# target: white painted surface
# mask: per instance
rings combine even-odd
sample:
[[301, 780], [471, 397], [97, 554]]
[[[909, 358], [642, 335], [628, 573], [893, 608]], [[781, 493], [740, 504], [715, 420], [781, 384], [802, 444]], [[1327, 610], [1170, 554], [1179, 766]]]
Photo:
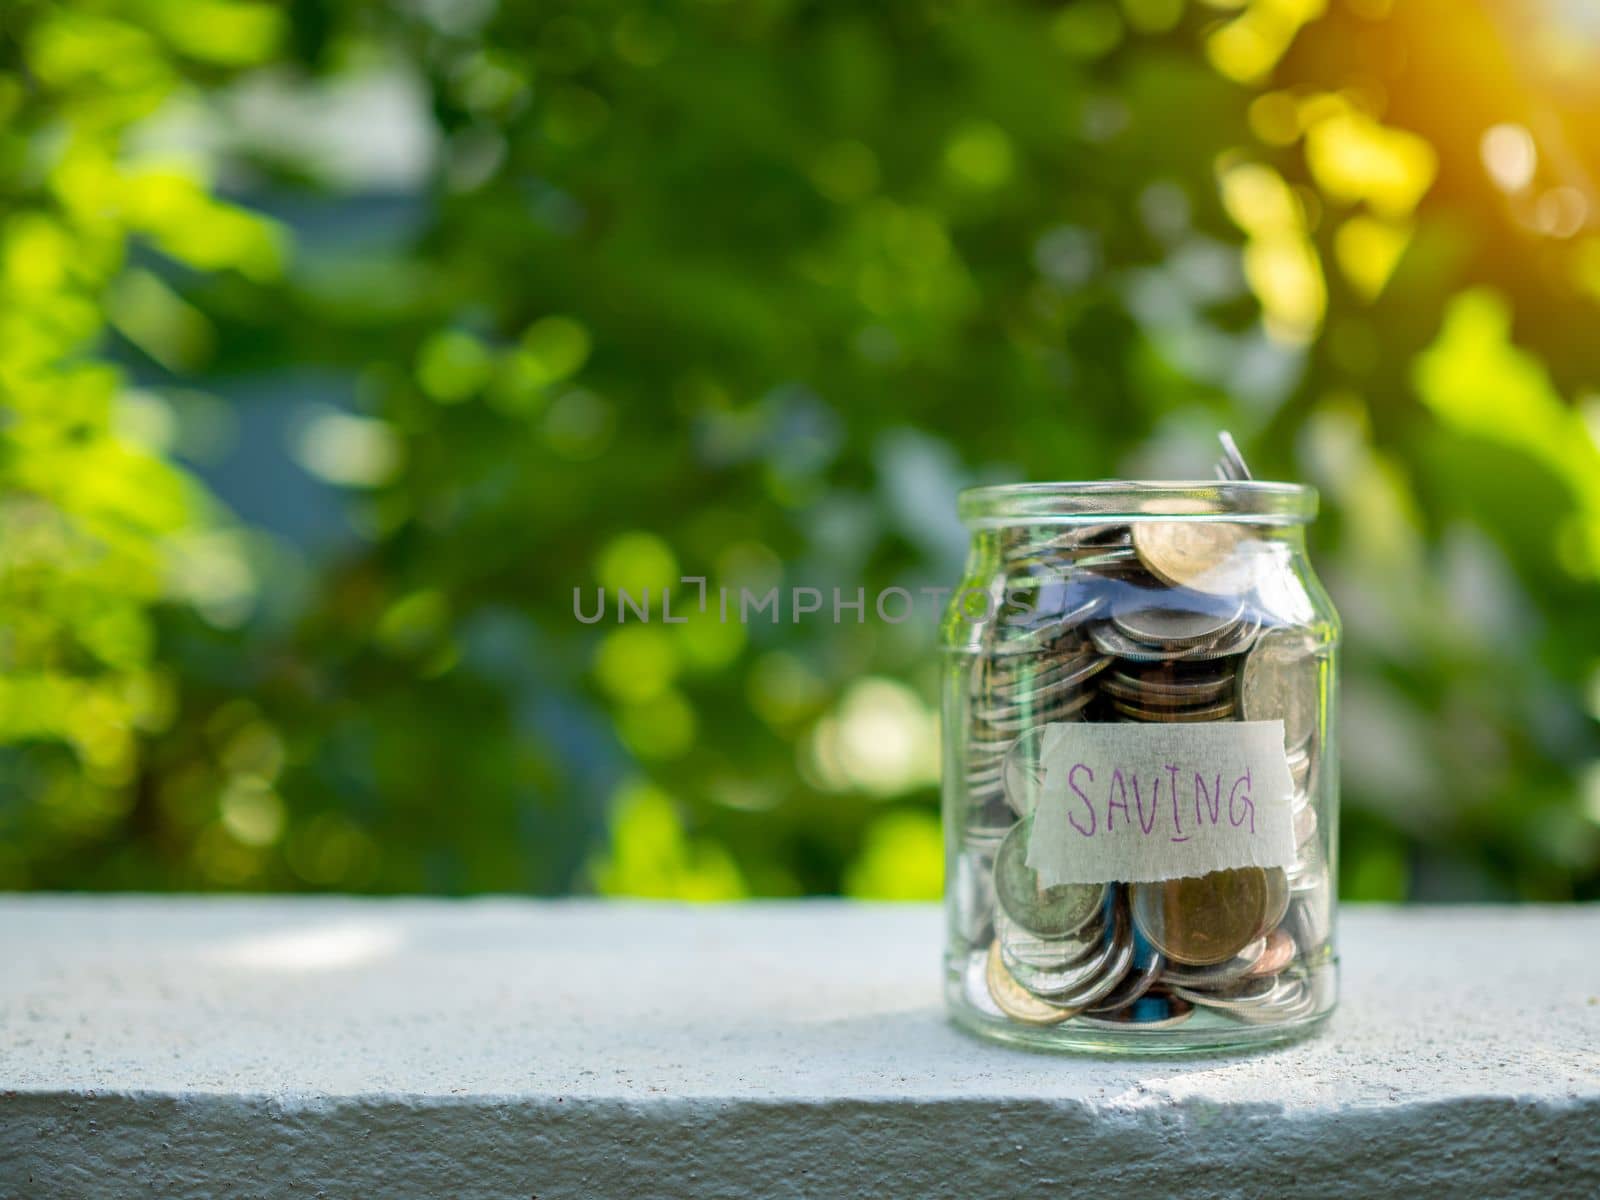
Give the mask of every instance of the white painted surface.
[[939, 990], [940, 917], [933, 908], [813, 902], [716, 908], [581, 903], [0, 897], [0, 1197], [215, 1196], [686, 1197], [808, 1196], [903, 1197], [1413, 1194], [1586, 1195], [1600, 1194], [1600, 908], [1345, 909], [1343, 1005], [1324, 1035], [1280, 1050], [1215, 1058], [1105, 1060], [1036, 1055], [971, 1040], [944, 1021]]

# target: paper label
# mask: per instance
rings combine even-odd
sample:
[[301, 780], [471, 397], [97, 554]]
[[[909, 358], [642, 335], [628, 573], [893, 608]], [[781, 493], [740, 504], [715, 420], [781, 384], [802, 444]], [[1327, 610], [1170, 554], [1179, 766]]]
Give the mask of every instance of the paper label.
[[1292, 867], [1297, 855], [1290, 808], [1293, 794], [1281, 720], [1267, 721], [1151, 724], [1060, 722], [1046, 726], [1041, 746], [1043, 779], [1025, 860], [1046, 887], [1069, 883], [1150, 882], [1245, 866]]

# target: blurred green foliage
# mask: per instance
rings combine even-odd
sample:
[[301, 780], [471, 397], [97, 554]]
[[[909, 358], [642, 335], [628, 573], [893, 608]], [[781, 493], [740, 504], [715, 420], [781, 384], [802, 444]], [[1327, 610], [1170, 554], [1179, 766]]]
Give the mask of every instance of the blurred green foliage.
[[[1070, 0], [1064, 3], [525, 0], [72, 0], [11, 0], [0, 27], [0, 887], [600, 891], [699, 898], [822, 892], [917, 898], [938, 891], [935, 617], [724, 623], [688, 604], [685, 624], [659, 621], [660, 590], [692, 576], [715, 588], [949, 586], [963, 554], [952, 493], [972, 481], [1205, 474], [1216, 428], [1232, 428], [1263, 475], [1309, 479], [1325, 493], [1314, 554], [1346, 619], [1344, 891], [1365, 898], [1600, 896], [1600, 588], [1600, 344], [1591, 335], [1600, 289], [1593, 172], [1600, 161], [1600, 30], [1581, 7], [1550, 0]], [[655, 622], [578, 621], [573, 596], [651, 588]]]

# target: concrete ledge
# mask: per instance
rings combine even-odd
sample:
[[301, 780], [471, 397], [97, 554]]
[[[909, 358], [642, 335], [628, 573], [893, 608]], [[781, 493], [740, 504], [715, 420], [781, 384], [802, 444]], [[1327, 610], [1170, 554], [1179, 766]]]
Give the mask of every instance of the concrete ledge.
[[945, 1023], [938, 990], [940, 918], [935, 909], [817, 902], [710, 908], [582, 903], [0, 897], [0, 1197], [520, 1197], [979, 1196], [1358, 1195], [1417, 1192], [1507, 1196], [1594, 1195], [1600, 1184], [1600, 908], [1345, 910], [1343, 1007], [1320, 1038], [1257, 1055], [1175, 1060], [1100, 1060], [1032, 1055], [971, 1040]]

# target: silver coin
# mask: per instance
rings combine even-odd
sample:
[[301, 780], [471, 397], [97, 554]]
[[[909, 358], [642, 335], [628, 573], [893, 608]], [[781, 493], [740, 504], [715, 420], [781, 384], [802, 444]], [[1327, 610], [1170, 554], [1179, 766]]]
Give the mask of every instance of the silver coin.
[[1304, 743], [1288, 752], [1291, 780], [1298, 792], [1308, 795], [1314, 794], [1318, 784], [1321, 755], [1315, 734]]
[[1003, 798], [1003, 783], [993, 782], [976, 786], [968, 785], [966, 789], [965, 803], [966, 807], [971, 808], [986, 804], [997, 795]]
[[1074, 626], [1051, 624], [1035, 626], [1022, 626], [992, 631], [985, 648], [991, 654], [999, 658], [1016, 658], [1039, 655], [1053, 649], [1056, 643], [1074, 635]]
[[1168, 981], [1167, 985], [1173, 993], [1208, 1008], [1231, 1009], [1235, 1010], [1259, 1007], [1271, 1003], [1278, 992], [1278, 980], [1274, 977], [1247, 977], [1227, 987], [1214, 990], [1190, 987]]
[[1318, 1009], [1315, 992], [1301, 979], [1280, 979], [1278, 990], [1270, 1000], [1261, 1004], [1227, 1010], [1227, 1015], [1236, 1020], [1252, 1024], [1283, 1024], [1311, 1016]]
[[951, 909], [950, 915], [953, 929], [967, 945], [986, 945], [993, 937], [994, 888], [993, 879], [993, 855], [968, 846], [956, 855], [949, 892]]
[[1008, 574], [1006, 597], [1008, 604], [1021, 596], [1027, 601], [1019, 613], [1029, 622], [1076, 622], [1108, 603], [1108, 593], [1094, 576], [1069, 568], [1047, 565], [1035, 573], [1020, 577], [1013, 571]]
[[1013, 721], [1032, 712], [1049, 711], [1059, 707], [1075, 710], [1075, 706], [1094, 693], [1079, 683], [1061, 684], [1057, 683], [1029, 690], [1017, 689], [1004, 695], [996, 693], [985, 699], [974, 701], [970, 713], [974, 721], [987, 724]]
[[1067, 884], [1050, 887], [1042, 887], [1037, 873], [1024, 862], [1031, 822], [1018, 822], [1001, 844], [995, 860], [995, 886], [997, 903], [1009, 918], [1027, 932], [1046, 937], [1067, 936], [1082, 928], [1100, 914], [1107, 888], [1106, 884]]
[[1095, 613], [1101, 606], [1098, 599], [1091, 599], [1070, 613], [1038, 620], [1027, 624], [997, 625], [994, 629], [989, 648], [990, 653], [1003, 657], [1038, 654], [1052, 647], [1063, 639], [1072, 635], [1083, 621]]
[[1321, 883], [1308, 889], [1293, 889], [1291, 902], [1284, 924], [1294, 938], [1302, 956], [1310, 960], [1318, 958], [1328, 943], [1331, 933], [1331, 890], [1325, 879]]
[[996, 926], [997, 939], [1008, 974], [1033, 995], [1049, 1000], [1079, 992], [1101, 978], [1114, 949], [1110, 929], [1098, 922], [1082, 934], [1089, 944], [1080, 946], [1078, 939], [1038, 939], [1018, 929], [1000, 913]]
[[1314, 738], [1303, 745], [1287, 751], [1286, 759], [1292, 782], [1298, 792], [1307, 793], [1311, 790], [1309, 786], [1316, 763], [1316, 754], [1313, 748]]
[[1320, 837], [1314, 837], [1297, 844], [1296, 862], [1287, 872], [1291, 889], [1291, 896], [1311, 894], [1319, 890], [1329, 890], [1327, 858]]
[[1073, 566], [1082, 569], [1093, 569], [1102, 574], [1121, 572], [1138, 565], [1138, 560], [1134, 547], [1130, 544], [1099, 549], [1074, 557]]
[[1315, 809], [1307, 802], [1293, 812], [1292, 819], [1297, 847], [1303, 847], [1316, 837], [1318, 826]]
[[1098, 974], [1074, 990], [1042, 997], [1046, 1002], [1078, 1013], [1097, 1004], [1118, 987], [1126, 976], [1133, 960], [1134, 948], [1130, 921], [1125, 906], [1118, 904], [1107, 944], [1106, 955], [1100, 963]]
[[1161, 977], [1163, 983], [1207, 990], [1228, 987], [1253, 974], [1267, 948], [1267, 939], [1261, 938], [1251, 943], [1232, 958], [1222, 963], [1209, 966], [1192, 966], [1168, 961]]
[[1208, 662], [1243, 654], [1250, 650], [1258, 639], [1261, 627], [1253, 618], [1241, 621], [1215, 638], [1189, 648], [1177, 661], [1186, 662]]
[[1320, 685], [1321, 671], [1313, 640], [1306, 631], [1295, 629], [1273, 629], [1262, 634], [1246, 659], [1241, 672], [1239, 694], [1240, 711], [1246, 720], [1283, 720], [1286, 748], [1293, 748], [1308, 740], [1318, 727], [1321, 691]]
[[1128, 971], [1119, 983], [1098, 1002], [1087, 1010], [1095, 1014], [1111, 1013], [1131, 1005], [1147, 994], [1160, 978], [1165, 964], [1165, 959], [1140, 939], [1135, 939], [1134, 954]]
[[1167, 662], [1184, 657], [1189, 651], [1188, 647], [1167, 647], [1148, 644], [1129, 637], [1108, 623], [1095, 623], [1088, 627], [1089, 636], [1095, 647], [1103, 654], [1136, 662]]
[[967, 747], [969, 754], [980, 760], [987, 760], [992, 758], [995, 763], [999, 763], [1014, 740], [1014, 736], [1006, 736], [990, 733], [981, 729], [975, 729], [969, 735]]
[[1217, 465], [1217, 476], [1226, 481], [1250, 481], [1253, 476], [1231, 434], [1226, 431], [1219, 431], [1218, 438], [1223, 453]]
[[[1004, 959], [1008, 971], [1017, 982], [1038, 998], [1056, 1006], [1078, 1009], [1093, 1001], [1081, 998], [1087, 993], [1104, 994], [1100, 986], [1106, 979], [1117, 952], [1116, 943], [1104, 939], [1095, 953], [1080, 961], [1059, 967], [1037, 967], [1008, 955]], [[1113, 978], [1104, 990], [1108, 990], [1118, 981]]]
[[1007, 1016], [995, 1002], [988, 985], [988, 966], [989, 952], [986, 948], [969, 953], [962, 971], [962, 997], [969, 1006], [991, 1019], [1006, 1020]]
[[1014, 965], [1022, 969], [1048, 973], [1057, 972], [1079, 967], [1103, 954], [1107, 933], [1105, 920], [1098, 918], [1072, 934], [1058, 937], [1042, 937], [1022, 929], [1007, 917], [1003, 910], [997, 909], [995, 915], [996, 936], [1008, 965]]
[[1009, 749], [1014, 738], [1005, 740], [1000, 745], [1000, 749], [990, 752], [969, 751], [967, 768], [963, 777], [969, 796], [976, 796], [1001, 787], [1004, 751]]
[[1069, 669], [1053, 670], [1030, 679], [1021, 679], [1002, 688], [997, 687], [995, 693], [996, 699], [1013, 703], [1041, 703], [1094, 694], [1088, 690], [1088, 681], [1102, 669], [1107, 660], [1097, 655], [1091, 655], [1089, 661], [1077, 660]]
[[1064, 527], [1054, 526], [1007, 530], [1007, 538], [1003, 544], [1009, 554], [1063, 553], [1069, 554], [1091, 548], [1130, 544], [1131, 532], [1127, 525], [1097, 524]]
[[1126, 636], [1144, 643], [1169, 647], [1197, 645], [1214, 639], [1231, 628], [1238, 620], [1243, 608], [1243, 599], [1236, 599], [1230, 604], [1219, 606], [1214, 597], [1209, 604], [1201, 603], [1199, 597], [1185, 597], [1193, 603], [1179, 604], [1180, 592], [1168, 591], [1154, 595], [1125, 595], [1113, 609], [1111, 619], [1113, 625]]
[[1006, 802], [1002, 791], [997, 790], [969, 798], [962, 826], [962, 840], [964, 845], [976, 851], [995, 852], [1015, 823], [1015, 817]]
[[998, 667], [991, 669], [975, 680], [974, 693], [1002, 700], [1016, 700], [1059, 689], [1070, 689], [1080, 686], [1110, 664], [1111, 659], [1092, 650], [1088, 650], [1067, 656], [1044, 659], [1017, 660], [1019, 666], [1015, 668]]
[[985, 707], [977, 717], [985, 732], [1004, 738], [1014, 738], [1044, 724], [1071, 719], [1083, 710], [1094, 698], [1094, 692], [1073, 690], [1049, 694], [1023, 701]]
[[1002, 784], [1005, 797], [1012, 811], [1019, 817], [1029, 817], [1034, 810], [1045, 784], [1045, 771], [1041, 756], [1044, 731], [1041, 727], [1019, 737], [1005, 757], [1002, 775]]

